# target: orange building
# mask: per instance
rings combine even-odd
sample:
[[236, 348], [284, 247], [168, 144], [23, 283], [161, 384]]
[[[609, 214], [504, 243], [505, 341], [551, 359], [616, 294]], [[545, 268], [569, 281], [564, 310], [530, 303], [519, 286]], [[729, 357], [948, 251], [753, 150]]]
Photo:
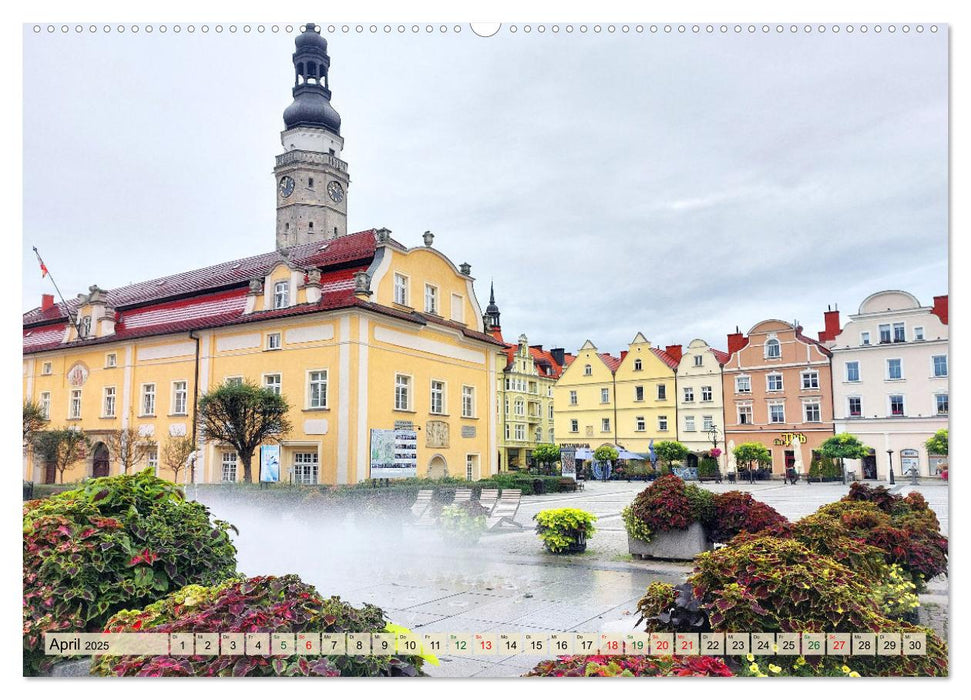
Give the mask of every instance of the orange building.
[[820, 343], [802, 334], [802, 328], [779, 320], [765, 320], [755, 325], [746, 336], [737, 331], [728, 335], [729, 358], [723, 369], [726, 431], [725, 438], [729, 451], [745, 442], [757, 442], [766, 446], [772, 454], [772, 473], [781, 476], [786, 467], [794, 466], [799, 473], [807, 472], [814, 452], [834, 431], [832, 407], [831, 352]]

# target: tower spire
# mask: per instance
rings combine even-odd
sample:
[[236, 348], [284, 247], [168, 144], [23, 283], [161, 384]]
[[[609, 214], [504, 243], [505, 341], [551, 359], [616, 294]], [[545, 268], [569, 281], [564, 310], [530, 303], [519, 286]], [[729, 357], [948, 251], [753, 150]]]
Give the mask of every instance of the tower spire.
[[490, 300], [483, 318], [486, 329], [500, 329], [500, 311], [495, 301], [494, 290], [494, 283], [490, 280]]

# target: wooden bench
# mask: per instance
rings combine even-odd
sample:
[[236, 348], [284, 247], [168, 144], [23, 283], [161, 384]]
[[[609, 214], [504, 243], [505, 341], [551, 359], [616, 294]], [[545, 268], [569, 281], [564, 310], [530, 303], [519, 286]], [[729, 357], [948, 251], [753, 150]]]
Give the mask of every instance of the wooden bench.
[[573, 479], [568, 477], [564, 477], [559, 480], [559, 491], [564, 492], [576, 492], [579, 486], [578, 482]]

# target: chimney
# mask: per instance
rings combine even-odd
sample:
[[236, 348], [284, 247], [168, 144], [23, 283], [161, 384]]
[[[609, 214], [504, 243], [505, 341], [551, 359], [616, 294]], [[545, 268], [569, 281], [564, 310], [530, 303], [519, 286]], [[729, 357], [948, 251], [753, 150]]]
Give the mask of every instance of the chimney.
[[731, 355], [745, 347], [747, 344], [747, 340], [743, 334], [742, 335], [736, 326], [736, 331], [727, 335], [727, 351], [729, 355]]
[[51, 294], [43, 294], [41, 301], [41, 310], [46, 311], [54, 307], [54, 296]]
[[824, 330], [818, 333], [819, 340], [822, 342], [832, 341], [841, 332], [840, 323], [840, 315], [838, 308], [834, 309], [828, 308], [824, 315]]
[[682, 355], [682, 345], [678, 344], [674, 345], [669, 345], [665, 347], [665, 352], [677, 361], [680, 362]]
[[944, 324], [948, 324], [948, 312], [949, 308], [948, 301], [948, 295], [943, 295], [933, 297], [934, 305], [933, 303], [932, 313], [938, 316]]
[[554, 360], [561, 368], [564, 364], [565, 358], [565, 348], [550, 348], [550, 354]]

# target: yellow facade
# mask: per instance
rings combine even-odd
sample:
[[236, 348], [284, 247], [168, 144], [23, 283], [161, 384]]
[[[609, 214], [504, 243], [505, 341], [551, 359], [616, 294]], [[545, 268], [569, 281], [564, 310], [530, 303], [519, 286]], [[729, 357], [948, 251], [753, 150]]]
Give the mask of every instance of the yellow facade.
[[[24, 397], [37, 402], [45, 397], [50, 407], [50, 427], [73, 425], [85, 430], [94, 443], [103, 442], [107, 431], [131, 426], [160, 443], [170, 436], [191, 434], [197, 370], [199, 395], [229, 380], [243, 379], [278, 388], [289, 404], [293, 431], [282, 440], [281, 478], [328, 484], [353, 484], [369, 478], [369, 430], [411, 426], [418, 428], [418, 476], [429, 474], [481, 478], [496, 471], [496, 362], [500, 348], [486, 337], [471, 337], [462, 330], [483, 331], [471, 277], [429, 246], [407, 250], [384, 241], [378, 243], [371, 266], [355, 280], [357, 303], [344, 308], [286, 315], [250, 323], [245, 316], [276, 308], [271, 299], [277, 282], [289, 282], [288, 306], [312, 304], [321, 297], [312, 284], [306, 284], [305, 271], [281, 263], [269, 270], [259, 286], [251, 284], [240, 323], [115, 342], [95, 324], [91, 334], [100, 342], [72, 347], [73, 341], [52, 350], [24, 354]], [[229, 446], [202, 444], [192, 478], [205, 482], [242, 479], [242, 466], [234, 464]], [[65, 482], [93, 475], [93, 449], [86, 458], [64, 473]], [[46, 470], [27, 455], [24, 478], [44, 482]], [[409, 278], [412, 296], [395, 301], [395, 275]], [[105, 389], [114, 386], [114, 416], [104, 415]], [[81, 392], [79, 417], [70, 416], [72, 392]], [[425, 301], [437, 296], [438, 306], [426, 312]], [[120, 466], [111, 454], [110, 474], [119, 473]], [[258, 453], [252, 465], [255, 480], [259, 473]], [[111, 353], [117, 366], [107, 367]], [[426, 296], [425, 285], [437, 289]], [[162, 468], [159, 476], [173, 476]]]
[[551, 444], [555, 442], [553, 391], [556, 381], [554, 377], [541, 374], [533, 357], [525, 335], [521, 335], [510, 362], [503, 354], [503, 370], [498, 375], [498, 397], [497, 410], [502, 431], [497, 437], [499, 444], [499, 471], [526, 469], [529, 465], [532, 452], [538, 444]]
[[594, 449], [603, 444], [619, 445], [632, 452], [647, 454], [651, 439], [658, 441], [676, 439], [675, 371], [662, 361], [642, 334], [638, 333], [626, 352], [619, 358], [601, 354], [591, 342], [587, 341], [553, 388], [556, 444], [587, 446]]

